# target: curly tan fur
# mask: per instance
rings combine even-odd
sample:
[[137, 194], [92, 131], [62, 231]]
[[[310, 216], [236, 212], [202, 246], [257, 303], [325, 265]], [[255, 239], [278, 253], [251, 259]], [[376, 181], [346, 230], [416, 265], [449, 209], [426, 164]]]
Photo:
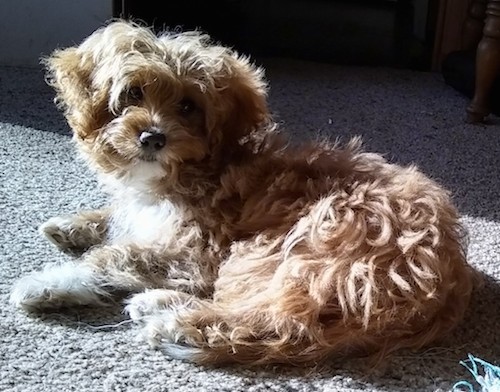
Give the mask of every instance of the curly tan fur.
[[[64, 251], [86, 251], [75, 263], [64, 266], [53, 265], [20, 281], [13, 290], [12, 302], [29, 310], [78, 304], [100, 304], [117, 289], [137, 293], [126, 301], [130, 317], [144, 325], [143, 333], [150, 343], [162, 346], [170, 355], [203, 364], [237, 362], [250, 364], [271, 363], [315, 363], [333, 355], [384, 355], [401, 348], [420, 348], [449, 333], [463, 317], [473, 285], [471, 270], [465, 260], [462, 228], [448, 192], [414, 167], [403, 167], [386, 162], [380, 155], [364, 152], [358, 138], [342, 146], [325, 141], [292, 147], [279, 136], [268, 110], [263, 71], [229, 48], [217, 46], [199, 32], [153, 34], [149, 29], [120, 19], [96, 31], [79, 46], [55, 51], [46, 61], [49, 82], [56, 90], [58, 103], [73, 130], [77, 148], [111, 196], [109, 209], [50, 219], [41, 230]], [[148, 131], [164, 134], [166, 143], [146, 152], [139, 138]]]

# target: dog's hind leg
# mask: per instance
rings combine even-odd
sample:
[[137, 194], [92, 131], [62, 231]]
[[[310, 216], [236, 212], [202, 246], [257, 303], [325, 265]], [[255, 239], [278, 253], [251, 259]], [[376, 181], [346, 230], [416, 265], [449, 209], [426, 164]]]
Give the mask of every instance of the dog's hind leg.
[[[262, 238], [258, 242], [238, 244], [232, 247], [232, 254], [218, 269], [213, 294], [204, 298], [171, 290], [150, 290], [134, 295], [128, 302], [126, 309], [132, 319], [143, 324], [143, 337], [153, 346], [159, 347], [172, 357], [201, 364], [232, 362], [252, 364], [275, 362], [315, 361], [329, 352], [330, 348], [323, 340], [322, 324], [317, 321], [324, 316], [325, 307], [308, 294], [308, 283], [283, 279], [284, 273], [280, 268], [289, 268], [284, 264], [279, 265], [283, 257], [279, 252], [280, 241], [269, 242]], [[340, 309], [334, 309], [330, 306], [327, 310], [329, 319], [336, 317], [341, 321]]]
[[85, 254], [79, 262], [69, 262], [62, 264], [49, 264], [41, 271], [28, 275], [17, 282], [11, 294], [11, 302], [20, 307], [31, 310], [77, 305], [106, 304], [113, 294], [119, 292], [135, 292], [150, 288], [164, 287], [204, 295], [210, 290], [214, 275], [211, 265], [205, 256], [203, 265], [198, 262], [202, 257], [191, 249], [183, 253], [169, 253], [167, 249], [145, 249], [132, 245], [126, 246], [106, 246], [95, 248]]

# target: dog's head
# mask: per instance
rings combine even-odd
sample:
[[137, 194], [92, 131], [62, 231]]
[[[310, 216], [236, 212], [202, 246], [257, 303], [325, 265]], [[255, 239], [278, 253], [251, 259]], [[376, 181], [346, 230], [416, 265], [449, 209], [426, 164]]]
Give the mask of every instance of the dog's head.
[[167, 171], [187, 162], [201, 162], [218, 158], [226, 150], [263, 125], [269, 118], [266, 100], [266, 86], [261, 69], [231, 49], [213, 44], [207, 36], [197, 32], [172, 33], [167, 31], [157, 36], [149, 29], [129, 21], [114, 21], [93, 33], [79, 46], [54, 51], [44, 62], [47, 69], [47, 79], [57, 92], [56, 100], [63, 110], [83, 154], [96, 170], [119, 177], [124, 176], [135, 167], [150, 168], [153, 173], [161, 167]]

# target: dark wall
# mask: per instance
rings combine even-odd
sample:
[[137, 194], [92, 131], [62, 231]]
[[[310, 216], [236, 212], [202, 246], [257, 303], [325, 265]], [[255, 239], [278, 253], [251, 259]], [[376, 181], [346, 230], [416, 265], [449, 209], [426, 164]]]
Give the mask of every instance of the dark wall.
[[135, 17], [160, 30], [167, 28], [184, 30], [199, 29], [210, 34], [214, 39], [253, 56], [277, 56], [294, 57], [345, 64], [389, 65], [413, 68], [426, 68], [430, 63], [430, 50], [413, 36], [413, 11], [412, 0], [251, 0], [185, 0], [161, 3], [151, 0], [127, 0], [118, 2], [115, 16]]

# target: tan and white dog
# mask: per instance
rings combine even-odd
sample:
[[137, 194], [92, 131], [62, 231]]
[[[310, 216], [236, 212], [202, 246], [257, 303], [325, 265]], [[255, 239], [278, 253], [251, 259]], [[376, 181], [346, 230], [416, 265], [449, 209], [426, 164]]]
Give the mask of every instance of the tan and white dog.
[[115, 20], [94, 33], [78, 46], [57, 50], [45, 60], [49, 82], [57, 93], [57, 102], [71, 126], [78, 151], [95, 172], [110, 197], [109, 208], [52, 218], [40, 230], [62, 250], [80, 257], [65, 264], [52, 264], [17, 281], [10, 299], [16, 305], [30, 311], [66, 306], [106, 304], [116, 292], [130, 292], [125, 307], [131, 318], [142, 324], [148, 342], [163, 347], [169, 355], [202, 364], [233, 362], [252, 364], [271, 363], [315, 363], [333, 355], [384, 355], [400, 348], [420, 348], [449, 333], [464, 316], [472, 288], [472, 269], [466, 264], [458, 215], [446, 190], [415, 168], [387, 163], [381, 156], [363, 151], [357, 138], [343, 146], [326, 142], [290, 146], [279, 136], [268, 109], [263, 70], [233, 50], [212, 43], [208, 37], [197, 32], [155, 34], [149, 29], [129, 21]]

